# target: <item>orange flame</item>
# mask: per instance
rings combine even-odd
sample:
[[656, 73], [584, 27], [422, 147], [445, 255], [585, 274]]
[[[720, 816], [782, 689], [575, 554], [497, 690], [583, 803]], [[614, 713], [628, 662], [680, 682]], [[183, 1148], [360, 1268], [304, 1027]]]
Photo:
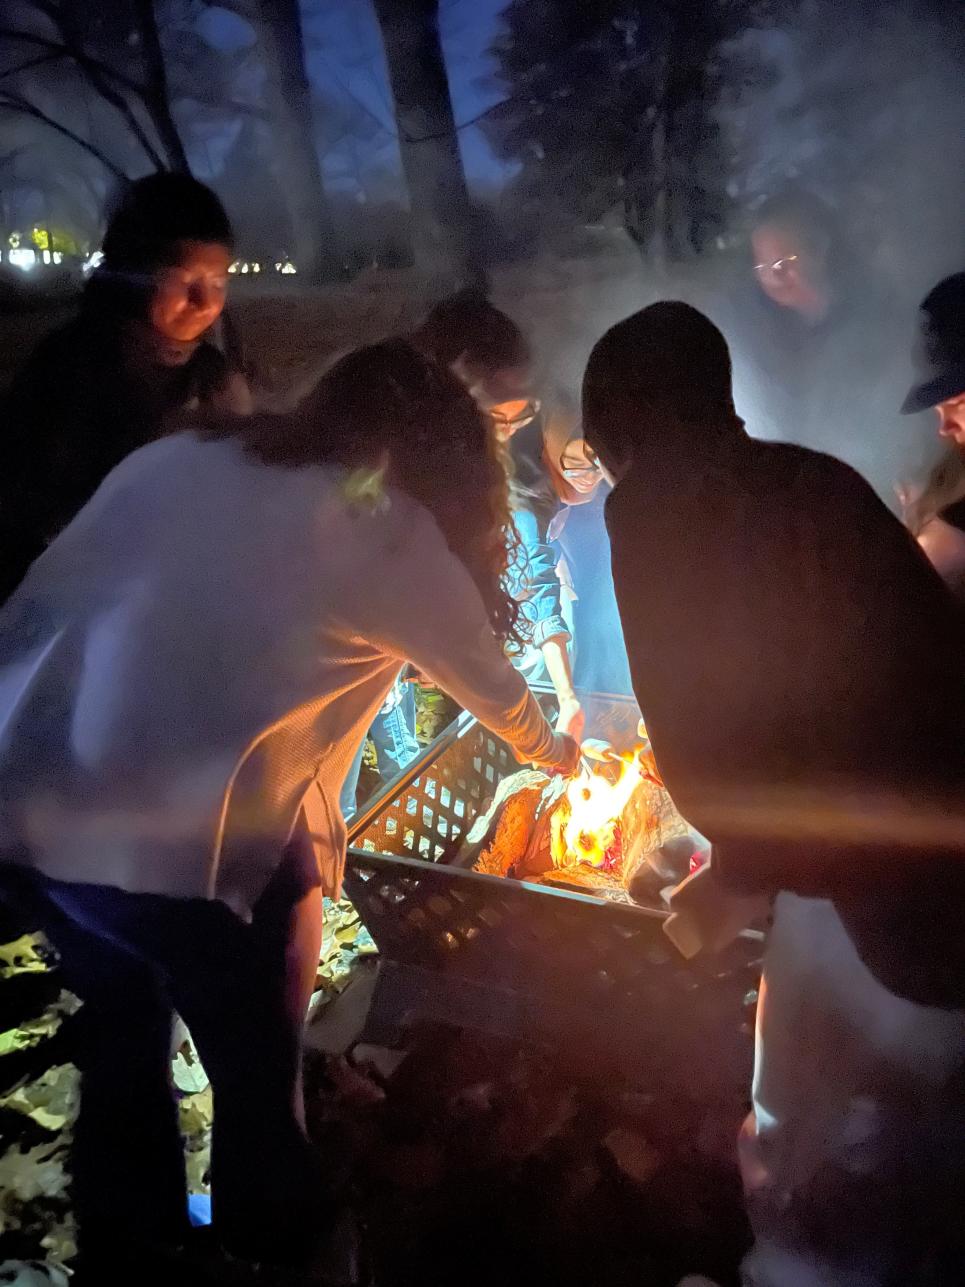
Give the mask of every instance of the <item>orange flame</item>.
[[596, 867], [616, 866], [622, 854], [621, 817], [634, 791], [643, 779], [650, 776], [640, 758], [639, 749], [619, 756], [608, 774], [590, 772], [585, 769], [569, 783], [565, 794], [569, 805], [568, 816], [562, 827], [560, 860], [564, 862], [583, 862]]

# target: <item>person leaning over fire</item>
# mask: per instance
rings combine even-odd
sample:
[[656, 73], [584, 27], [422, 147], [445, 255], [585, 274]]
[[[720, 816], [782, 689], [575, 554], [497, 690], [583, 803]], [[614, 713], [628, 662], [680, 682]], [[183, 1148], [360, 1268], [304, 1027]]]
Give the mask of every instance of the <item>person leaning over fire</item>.
[[805, 448], [750, 439], [733, 407], [727, 342], [703, 315], [683, 304], [661, 302], [614, 326], [595, 346], [584, 379], [584, 424], [587, 440], [616, 484], [606, 504], [614, 580], [633, 681], [662, 778], [679, 808], [714, 844], [713, 861], [673, 898], [672, 911], [712, 940], [734, 908], [728, 889], [775, 900], [759, 1008], [753, 1113], [741, 1142], [744, 1179], [756, 1243], [743, 1269], [747, 1287], [878, 1287], [958, 1281], [962, 1262], [961, 1202], [965, 1192], [965, 811], [965, 617], [908, 532], [850, 467]]
[[951, 449], [935, 468], [924, 491], [912, 501], [906, 497], [906, 520], [927, 556], [958, 597], [965, 600], [965, 272], [952, 275], [935, 286], [922, 303], [920, 315], [921, 332], [915, 358], [919, 377], [901, 407], [905, 415], [934, 409], [938, 422], [938, 432]]
[[[439, 302], [411, 338], [421, 351], [450, 368], [463, 382], [492, 420], [498, 441], [505, 446], [516, 540], [511, 567], [512, 590], [520, 602], [530, 638], [515, 662], [530, 681], [548, 676], [560, 704], [557, 728], [580, 739], [586, 719], [573, 685], [571, 652], [572, 629], [564, 603], [567, 592], [560, 577], [560, 553], [555, 539], [563, 517], [562, 504], [580, 504], [589, 499], [602, 477], [581, 452], [582, 439], [569, 442], [568, 470], [560, 460], [567, 439], [573, 436], [578, 419], [562, 394], [545, 411], [532, 395], [533, 368], [531, 348], [518, 325], [477, 290], [467, 288]], [[579, 476], [569, 477], [575, 466]]]
[[224, 310], [233, 237], [230, 222], [217, 196], [201, 182], [184, 175], [162, 172], [137, 181], [124, 192], [110, 218], [103, 245], [103, 260], [85, 287], [79, 316], [44, 339], [18, 374], [0, 409], [0, 602], [14, 589], [33, 560], [90, 498], [105, 476], [130, 452], [162, 435], [169, 416], [197, 404], [241, 412], [250, 409], [250, 395], [244, 375], [211, 341], [211, 332]]
[[[575, 405], [558, 393], [544, 410], [530, 395], [533, 369], [529, 347], [517, 324], [476, 290], [463, 290], [440, 301], [411, 336], [411, 342], [430, 360], [441, 363], [461, 380], [491, 420], [510, 475], [510, 499], [513, 516], [512, 556], [509, 571], [509, 590], [520, 603], [525, 639], [513, 655], [514, 664], [530, 681], [549, 676], [560, 706], [556, 729], [581, 738], [585, 717], [573, 686], [571, 655], [572, 623], [569, 605], [573, 595], [556, 541], [568, 506], [587, 502], [603, 477], [582, 451]], [[417, 755], [414, 686], [400, 677], [369, 731], [382, 775], [399, 771]], [[347, 776], [340, 801], [344, 817], [354, 814], [364, 746], [360, 746]]]
[[322, 892], [338, 896], [346, 848], [338, 793], [351, 756], [403, 663], [411, 661], [514, 748], [520, 760], [574, 772], [580, 748], [551, 728], [503, 649], [517, 634], [518, 609], [506, 591], [508, 504], [505, 478], [485, 419], [459, 381], [399, 340], [359, 350], [338, 363], [297, 413], [230, 420], [168, 436], [128, 457], [34, 565], [0, 614], [0, 845], [2, 888], [34, 913], [62, 955], [66, 982], [83, 1000], [82, 1100], [72, 1159], [81, 1250], [99, 1284], [102, 1261], [143, 1263], [182, 1242], [188, 1229], [184, 1165], [168, 1073], [172, 1005], [187, 1022], [215, 1091], [212, 1185], [214, 1229], [232, 1255], [267, 1262], [309, 1262], [329, 1206], [302, 1123], [298, 1069], [301, 1032], [321, 945]]

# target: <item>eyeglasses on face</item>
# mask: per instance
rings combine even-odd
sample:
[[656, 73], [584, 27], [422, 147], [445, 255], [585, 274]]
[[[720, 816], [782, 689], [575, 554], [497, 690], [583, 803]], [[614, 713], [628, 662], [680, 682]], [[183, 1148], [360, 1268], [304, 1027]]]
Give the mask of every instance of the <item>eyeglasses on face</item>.
[[797, 262], [799, 257], [795, 254], [777, 260], [769, 263], [759, 263], [754, 265], [754, 271], [760, 276], [773, 276], [779, 278], [787, 275], [791, 265]]
[[497, 428], [505, 430], [517, 430], [531, 423], [540, 412], [541, 404], [538, 399], [529, 399], [520, 410], [510, 416], [502, 410], [500, 406], [490, 407], [489, 414]]
[[602, 467], [596, 454], [587, 444], [579, 449], [575, 449], [570, 446], [565, 447], [560, 458], [560, 467], [563, 477], [567, 479], [587, 478], [592, 475], [602, 474]]

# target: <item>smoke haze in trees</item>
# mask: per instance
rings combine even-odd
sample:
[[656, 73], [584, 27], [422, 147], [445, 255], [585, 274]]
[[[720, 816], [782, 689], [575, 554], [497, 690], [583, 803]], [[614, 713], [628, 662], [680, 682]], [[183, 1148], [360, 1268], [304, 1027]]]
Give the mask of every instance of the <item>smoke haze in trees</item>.
[[[753, 433], [814, 445], [854, 463], [889, 501], [896, 481], [923, 475], [939, 451], [930, 417], [899, 417], [918, 302], [939, 277], [965, 267], [965, 25], [961, 0], [752, 0], [440, 0], [437, 16], [459, 144], [475, 206], [472, 251], [486, 257], [497, 299], [533, 331], [547, 379], [576, 394], [588, 350], [610, 323], [662, 296], [689, 298], [718, 321], [733, 346], [738, 406]], [[272, 261], [302, 243], [305, 256], [321, 238], [313, 211], [330, 211], [340, 273], [407, 268], [420, 241], [408, 198], [382, 30], [370, 0], [302, 0], [283, 9], [302, 18], [274, 53], [261, 38], [257, 15], [272, 7], [229, 1], [213, 6], [170, 0], [102, 6], [64, 0], [54, 9], [35, 0], [12, 0], [0, 21], [0, 220], [6, 233], [41, 222], [96, 246], [99, 208], [120, 172], [135, 177], [158, 163], [179, 165], [182, 149], [192, 170], [219, 189], [238, 218], [242, 256]], [[793, 184], [826, 202], [830, 223], [829, 286], [835, 305], [818, 330], [799, 326], [759, 290], [748, 236], [758, 204]], [[591, 677], [600, 687], [620, 687], [622, 658], [606, 662], [615, 610], [587, 599], [577, 609], [585, 625], [578, 654], [606, 672]], [[583, 582], [602, 594], [600, 515], [590, 508], [570, 525], [571, 557], [591, 569]], [[306, 191], [289, 174], [310, 131], [321, 167]], [[280, 64], [295, 66], [298, 43], [307, 82], [269, 93]], [[432, 23], [435, 6], [419, 0]]]

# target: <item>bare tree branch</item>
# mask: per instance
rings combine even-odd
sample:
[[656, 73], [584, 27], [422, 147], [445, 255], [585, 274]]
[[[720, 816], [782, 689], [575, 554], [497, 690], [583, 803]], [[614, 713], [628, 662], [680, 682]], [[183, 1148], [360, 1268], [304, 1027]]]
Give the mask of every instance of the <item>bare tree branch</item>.
[[[135, 113], [130, 103], [110, 82], [100, 62], [90, 56], [84, 46], [84, 35], [72, 11], [68, 8], [63, 10], [44, 4], [42, 0], [35, 0], [57, 26], [70, 55], [96, 92], [123, 117], [133, 135], [144, 151], [152, 165], [157, 169], [165, 169], [163, 159]], [[141, 95], [146, 103], [143, 89]]]
[[107, 170], [124, 183], [129, 183], [129, 176], [96, 146], [64, 125], [49, 116], [27, 100], [8, 91], [1, 91], [0, 96], [0, 109], [25, 115], [40, 122], [73, 142], [98, 160]]
[[21, 73], [58, 60], [66, 56], [66, 51], [53, 51], [43, 53], [13, 67], [0, 71], [0, 80], [15, 76]]
[[[30, 32], [25, 32], [10, 28], [0, 27], [0, 39], [16, 40], [46, 50], [54, 57], [76, 58], [76, 52], [65, 43], [56, 41]], [[91, 56], [87, 55], [85, 61], [118, 85], [143, 98], [144, 88], [137, 80]]]
[[[484, 120], [498, 110], [510, 105], [517, 100], [513, 97], [509, 97], [491, 105], [465, 121], [455, 125], [455, 132], [459, 133]], [[433, 141], [448, 136], [444, 133], [431, 133], [417, 136], [402, 135], [403, 142], [416, 144]]]

